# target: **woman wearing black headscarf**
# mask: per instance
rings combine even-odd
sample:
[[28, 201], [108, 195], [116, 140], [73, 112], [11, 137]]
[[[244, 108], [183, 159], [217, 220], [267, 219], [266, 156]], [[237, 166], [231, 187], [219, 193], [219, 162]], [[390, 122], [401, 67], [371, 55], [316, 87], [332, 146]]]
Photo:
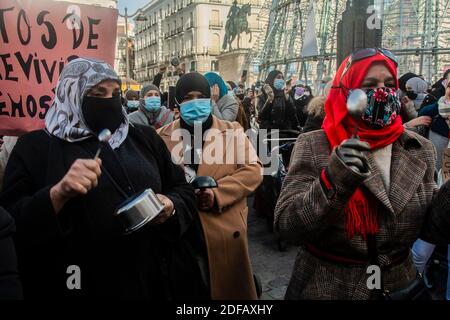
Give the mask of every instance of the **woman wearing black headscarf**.
[[300, 127], [304, 127], [308, 116], [307, 107], [310, 102], [314, 97], [310, 86], [297, 86], [292, 89], [291, 93], [291, 97], [294, 99], [294, 103], [296, 110], [297, 119], [299, 122]]
[[265, 82], [263, 93], [258, 102], [260, 129], [278, 129], [283, 130], [298, 129], [298, 123], [296, 115], [296, 112], [290, 97], [285, 91], [286, 84], [282, 73], [277, 70], [273, 70], [269, 74]]
[[171, 152], [173, 160], [183, 166], [188, 182], [197, 176], [211, 176], [217, 181], [218, 187], [202, 190], [197, 193], [198, 208], [207, 246], [211, 295], [212, 299], [244, 300], [257, 298], [248, 250], [247, 229], [247, 197], [262, 182], [261, 165], [249, 140], [238, 123], [222, 120], [211, 114], [212, 110], [210, 87], [205, 77], [197, 72], [184, 74], [178, 81], [176, 87], [176, 101], [180, 108], [180, 119], [162, 128], [158, 132]]
[[[11, 155], [6, 169], [0, 202], [13, 216], [17, 227], [16, 242], [25, 298], [91, 298], [96, 297], [153, 299], [160, 300], [183, 298], [204, 298], [207, 294], [206, 285], [202, 287], [200, 266], [196, 263], [205, 255], [198, 215], [195, 208], [193, 189], [187, 184], [182, 170], [172, 162], [170, 154], [162, 140], [150, 126], [130, 125], [121, 104], [120, 81], [112, 67], [104, 62], [92, 59], [80, 58], [70, 62], [63, 70], [59, 79], [53, 104], [46, 116], [45, 129], [28, 133], [20, 138]], [[148, 188], [152, 189], [164, 205], [164, 210], [148, 224], [132, 234], [124, 235], [124, 227], [114, 214], [119, 206], [128, 198]], [[93, 158], [99, 146], [97, 134], [105, 128], [111, 131], [111, 137], [102, 147], [101, 160]]]

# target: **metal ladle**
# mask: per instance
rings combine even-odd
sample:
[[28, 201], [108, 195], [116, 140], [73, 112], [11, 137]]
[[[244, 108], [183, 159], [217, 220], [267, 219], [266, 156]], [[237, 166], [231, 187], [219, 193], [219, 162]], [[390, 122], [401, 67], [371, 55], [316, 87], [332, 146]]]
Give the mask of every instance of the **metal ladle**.
[[108, 142], [110, 139], [112, 135], [111, 131], [108, 129], [103, 129], [98, 135], [98, 139], [100, 143], [100, 144], [94, 158], [96, 160], [98, 159], [101, 151], [101, 147], [102, 143]]
[[363, 90], [359, 89], [354, 89], [349, 95], [347, 102], [347, 110], [349, 115], [354, 119], [356, 123], [354, 132], [352, 138], [360, 139], [357, 134], [359, 127], [360, 122], [362, 118], [362, 114], [367, 106], [367, 94]]

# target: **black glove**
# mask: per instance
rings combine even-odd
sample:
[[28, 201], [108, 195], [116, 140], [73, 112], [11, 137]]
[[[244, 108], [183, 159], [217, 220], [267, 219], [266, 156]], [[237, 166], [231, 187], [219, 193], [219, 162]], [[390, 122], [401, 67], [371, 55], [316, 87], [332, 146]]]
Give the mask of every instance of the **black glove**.
[[366, 142], [364, 142], [358, 139], [352, 138], [344, 141], [336, 148], [336, 153], [341, 160], [349, 167], [356, 172], [360, 174], [365, 174], [369, 173], [369, 166], [368, 161], [366, 157], [361, 151], [370, 151], [370, 145]]

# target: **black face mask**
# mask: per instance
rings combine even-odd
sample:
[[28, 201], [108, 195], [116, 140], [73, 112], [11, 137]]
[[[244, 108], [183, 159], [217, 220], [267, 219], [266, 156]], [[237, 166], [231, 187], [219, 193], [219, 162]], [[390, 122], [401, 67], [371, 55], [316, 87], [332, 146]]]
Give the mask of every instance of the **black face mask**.
[[418, 94], [413, 91], [408, 91], [407, 90], [406, 95], [409, 99], [414, 100], [417, 98]]
[[121, 97], [117, 96], [110, 98], [103, 98], [84, 96], [82, 106], [82, 111], [84, 119], [88, 128], [97, 134], [104, 129], [109, 129], [113, 133], [117, 130], [124, 121], [124, 116], [122, 110]]

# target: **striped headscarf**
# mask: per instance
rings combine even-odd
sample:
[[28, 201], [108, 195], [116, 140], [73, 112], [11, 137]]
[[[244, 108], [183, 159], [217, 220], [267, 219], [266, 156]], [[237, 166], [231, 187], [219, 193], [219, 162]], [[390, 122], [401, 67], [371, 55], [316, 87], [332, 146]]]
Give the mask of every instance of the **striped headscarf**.
[[[120, 83], [120, 79], [112, 67], [105, 62], [92, 58], [79, 58], [72, 61], [64, 67], [57, 84], [55, 95], [53, 103], [46, 116], [45, 120], [46, 130], [51, 134], [61, 139], [71, 142], [81, 141], [89, 138], [95, 135], [86, 125], [84, 121], [81, 107], [83, 99], [89, 90], [101, 82], [107, 80], [114, 80]], [[128, 118], [124, 109], [124, 121], [118, 129], [113, 134], [109, 142], [110, 146], [114, 149], [118, 148], [128, 135], [129, 125]]]

